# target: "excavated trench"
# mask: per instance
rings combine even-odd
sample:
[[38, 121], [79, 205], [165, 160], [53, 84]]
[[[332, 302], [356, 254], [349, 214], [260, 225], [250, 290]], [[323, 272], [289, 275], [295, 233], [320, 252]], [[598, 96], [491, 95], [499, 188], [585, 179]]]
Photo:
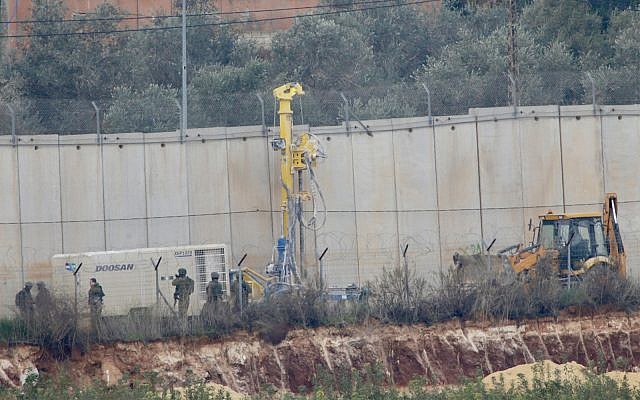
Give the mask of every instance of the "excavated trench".
[[549, 319], [528, 320], [517, 324], [511, 321], [498, 325], [453, 321], [432, 326], [395, 326], [376, 323], [349, 327], [291, 331], [285, 340], [277, 345], [267, 344], [255, 336], [241, 333], [219, 340], [188, 338], [145, 343], [137, 342], [96, 345], [89, 351], [61, 364], [53, 361], [45, 351], [33, 346], [0, 347], [0, 382], [5, 385], [20, 385], [20, 377], [27, 368], [36, 366], [40, 372], [56, 374], [62, 369], [83, 381], [98, 378], [114, 382], [126, 373], [133, 377], [149, 371], [156, 372], [161, 380], [180, 385], [190, 371], [207, 381], [222, 384], [242, 393], [254, 393], [265, 385], [294, 391], [311, 386], [315, 375], [320, 369], [338, 374], [346, 368], [362, 369], [368, 364], [380, 364], [391, 384], [402, 386], [418, 375], [436, 384], [456, 384], [464, 377], [475, 377], [480, 373], [485, 375], [521, 364], [547, 359], [560, 363], [571, 361], [613, 369], [622, 365], [632, 369], [640, 364], [640, 313], [631, 314], [609, 313], [586, 317], [564, 317], [557, 320]]

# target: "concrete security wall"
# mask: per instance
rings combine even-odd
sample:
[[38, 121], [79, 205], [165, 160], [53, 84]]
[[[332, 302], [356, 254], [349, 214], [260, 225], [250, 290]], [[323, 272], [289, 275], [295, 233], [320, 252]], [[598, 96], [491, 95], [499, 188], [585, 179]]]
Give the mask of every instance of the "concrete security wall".
[[[399, 264], [406, 244], [408, 265], [421, 276], [430, 277], [450, 264], [453, 252], [473, 252], [496, 239], [494, 250], [529, 240], [528, 221], [549, 210], [573, 212], [600, 209], [605, 191], [619, 193], [621, 227], [633, 275], [640, 257], [640, 186], [635, 183], [640, 166], [640, 106], [602, 106], [594, 112], [592, 106], [472, 109], [468, 115], [436, 117], [430, 125], [425, 118], [364, 121], [374, 137], [366, 135], [361, 125], [310, 128], [319, 138], [329, 157], [315, 169], [327, 203], [327, 222], [318, 232], [305, 232], [305, 276], [316, 277], [320, 268], [316, 256], [326, 247], [330, 248], [321, 265], [329, 285], [360, 284]], [[53, 254], [209, 243], [228, 243], [235, 263], [246, 253], [245, 265], [261, 269], [271, 258], [273, 244], [281, 233], [279, 156], [268, 143], [277, 130], [269, 129], [267, 137], [259, 127], [192, 129], [182, 144], [177, 132], [148, 134], [134, 133], [104, 135], [100, 145], [95, 135], [55, 136], [22, 136], [15, 147], [7, 136], [0, 136], [0, 272], [0, 315], [11, 313], [15, 294], [26, 280], [51, 280], [50, 259]], [[310, 129], [296, 126], [296, 132]]]

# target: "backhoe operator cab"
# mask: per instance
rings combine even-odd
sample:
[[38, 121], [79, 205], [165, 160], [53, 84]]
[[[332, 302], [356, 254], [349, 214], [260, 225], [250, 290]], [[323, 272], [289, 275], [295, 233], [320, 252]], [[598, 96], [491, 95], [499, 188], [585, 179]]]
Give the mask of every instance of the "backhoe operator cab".
[[513, 269], [518, 272], [528, 271], [534, 268], [539, 257], [543, 255], [550, 256], [554, 267], [561, 277], [576, 277], [596, 267], [605, 267], [616, 271], [623, 277], [626, 273], [626, 263], [624, 251], [617, 220], [617, 195], [609, 192], [606, 196], [602, 213], [548, 214], [540, 216], [539, 226], [534, 231], [534, 238], [532, 246], [518, 254], [510, 256]]
[[606, 261], [600, 257], [608, 258], [609, 254], [608, 245], [606, 241], [601, 216], [589, 216], [573, 217], [569, 215], [549, 215], [541, 217], [538, 240], [538, 244], [547, 250], [554, 249], [559, 252], [559, 265], [562, 272], [569, 269], [569, 256], [571, 260], [571, 268], [575, 271], [582, 270], [585, 261], [596, 258], [597, 260]]

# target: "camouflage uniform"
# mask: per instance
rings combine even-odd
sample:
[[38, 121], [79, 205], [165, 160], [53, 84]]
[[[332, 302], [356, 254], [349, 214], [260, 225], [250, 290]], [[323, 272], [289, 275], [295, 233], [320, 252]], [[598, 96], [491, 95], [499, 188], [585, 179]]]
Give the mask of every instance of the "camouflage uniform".
[[219, 302], [222, 300], [223, 294], [223, 290], [222, 286], [219, 281], [219, 274], [215, 272], [211, 273], [212, 281], [208, 283], [206, 288], [207, 300], [203, 306], [201, 314], [202, 318], [207, 322], [211, 322], [214, 318], [217, 311]]
[[38, 292], [35, 298], [35, 305], [36, 311], [38, 315], [38, 320], [44, 322], [49, 319], [53, 306], [53, 300], [52, 296], [50, 292], [46, 287], [44, 282], [38, 282], [37, 284]]
[[24, 288], [17, 293], [15, 297], [15, 304], [18, 309], [20, 313], [21, 317], [27, 320], [31, 320], [33, 316], [35, 303], [32, 296], [30, 291], [33, 286], [31, 282], [27, 282]]
[[97, 322], [100, 320], [102, 311], [104, 292], [100, 284], [93, 277], [91, 280], [91, 286], [88, 292], [88, 303], [91, 311], [92, 319], [93, 323], [97, 325]]
[[186, 271], [184, 268], [180, 268], [178, 274], [174, 280], [172, 281], [172, 285], [176, 287], [174, 293], [174, 298], [178, 303], [178, 312], [181, 318], [186, 318], [189, 306], [190, 299], [190, 295], [194, 292], [194, 281], [186, 275]]
[[[233, 304], [234, 309], [239, 310], [240, 306], [238, 302], [238, 295], [239, 275], [235, 272], [231, 281], [230, 288], [231, 304]], [[250, 293], [252, 292], [251, 286], [247, 282], [243, 280], [242, 283], [242, 302], [243, 308], [247, 306]]]
[[207, 302], [213, 303], [217, 302], [221, 300], [223, 295], [223, 290], [222, 286], [219, 281], [219, 277], [217, 273], [213, 272], [212, 275], [212, 281], [208, 283], [206, 288], [207, 298]]

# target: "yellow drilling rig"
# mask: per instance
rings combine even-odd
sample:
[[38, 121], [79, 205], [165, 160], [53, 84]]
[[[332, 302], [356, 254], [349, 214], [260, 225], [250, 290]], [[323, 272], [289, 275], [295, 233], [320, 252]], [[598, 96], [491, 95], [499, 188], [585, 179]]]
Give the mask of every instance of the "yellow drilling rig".
[[[271, 260], [262, 273], [250, 268], [241, 268], [240, 278], [251, 285], [253, 299], [259, 298], [268, 293], [287, 291], [302, 284], [299, 264], [304, 262], [304, 229], [316, 230], [321, 228], [326, 220], [326, 209], [322, 193], [314, 172], [317, 160], [326, 156], [318, 138], [306, 132], [293, 136], [293, 115], [292, 104], [294, 97], [304, 95], [302, 85], [298, 83], [288, 83], [273, 90], [273, 94], [277, 102], [279, 119], [279, 135], [270, 142], [273, 150], [279, 152], [281, 160], [280, 175], [280, 203], [281, 217], [280, 236], [274, 247]], [[303, 206], [304, 202], [310, 202], [312, 206], [312, 217], [306, 220]], [[308, 173], [309, 191], [303, 190], [303, 173]]]

